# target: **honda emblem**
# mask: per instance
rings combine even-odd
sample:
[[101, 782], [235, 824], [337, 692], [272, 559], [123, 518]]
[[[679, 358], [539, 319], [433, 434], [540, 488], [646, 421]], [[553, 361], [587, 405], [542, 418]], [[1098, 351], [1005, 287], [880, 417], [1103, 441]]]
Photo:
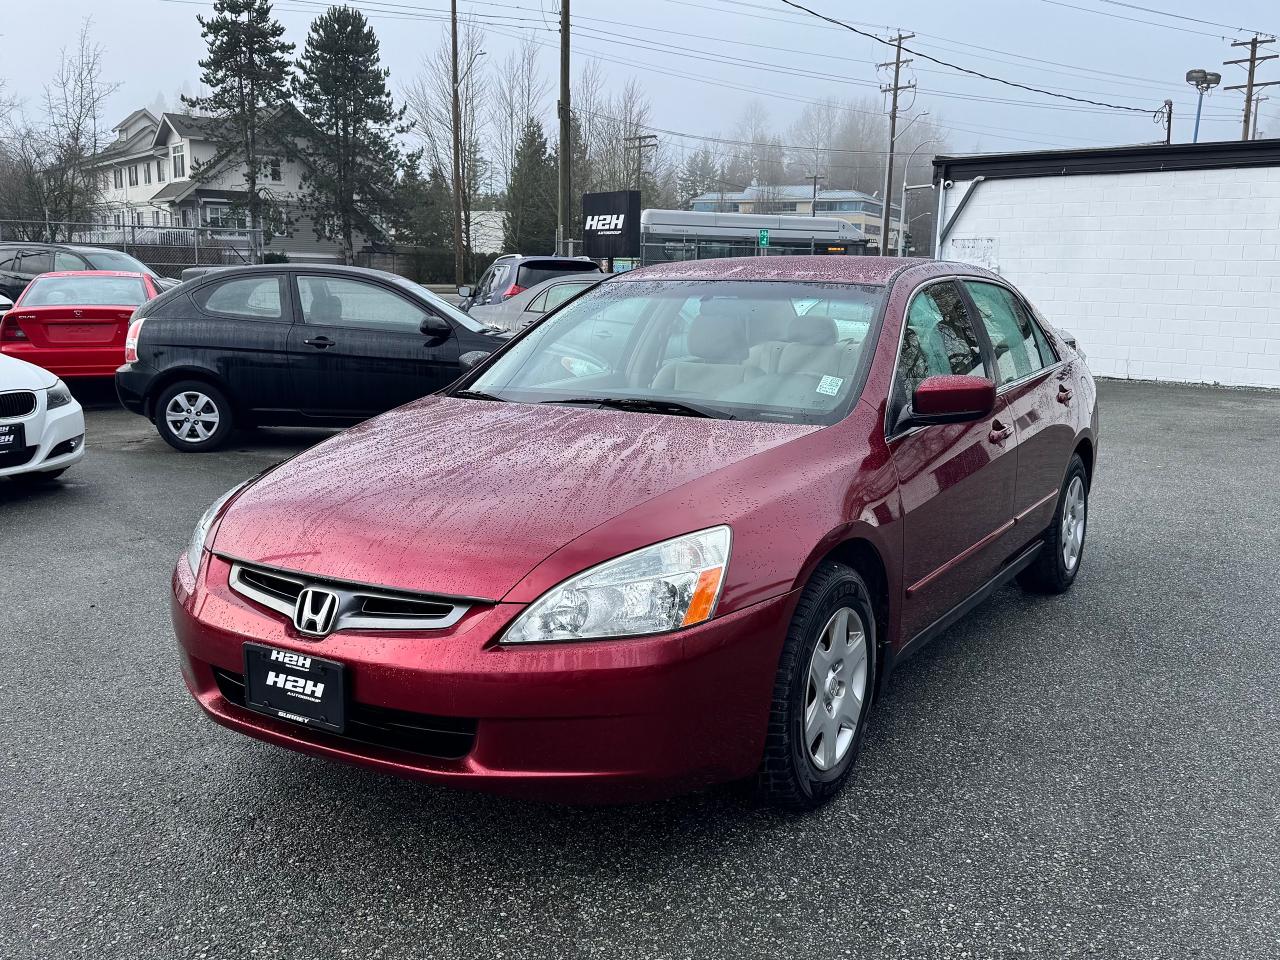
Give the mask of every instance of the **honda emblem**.
[[338, 612], [338, 598], [336, 594], [326, 590], [315, 588], [304, 588], [298, 597], [295, 607], [293, 621], [296, 628], [301, 633], [321, 637], [326, 636], [333, 628]]

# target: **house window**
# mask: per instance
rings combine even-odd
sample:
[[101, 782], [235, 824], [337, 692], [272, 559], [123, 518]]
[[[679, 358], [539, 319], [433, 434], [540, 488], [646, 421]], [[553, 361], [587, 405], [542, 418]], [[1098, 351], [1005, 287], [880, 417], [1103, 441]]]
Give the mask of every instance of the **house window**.
[[152, 211], [152, 226], [160, 226], [160, 211]]
[[135, 221], [136, 225], [140, 226], [144, 226], [144, 215], [142, 211], [137, 211], [134, 216]]
[[143, 171], [144, 181], [147, 185], [152, 183], [152, 167], [149, 162], [143, 165]]
[[121, 227], [121, 216], [118, 212], [113, 214], [113, 225], [117, 228]]
[[139, 185], [138, 165], [130, 165], [128, 169], [128, 180], [129, 186], [134, 187]]
[[166, 181], [165, 162], [163, 159], [158, 159], [155, 164], [156, 172], [156, 181], [162, 183]]
[[123, 171], [119, 168], [115, 168], [113, 171], [113, 182], [115, 189], [123, 189]]
[[275, 182], [280, 182], [282, 178], [281, 171], [280, 161], [276, 159], [272, 161], [270, 168], [270, 179]]
[[173, 165], [173, 179], [180, 179], [186, 177], [186, 168], [184, 150], [184, 144], [176, 144], [171, 149]]

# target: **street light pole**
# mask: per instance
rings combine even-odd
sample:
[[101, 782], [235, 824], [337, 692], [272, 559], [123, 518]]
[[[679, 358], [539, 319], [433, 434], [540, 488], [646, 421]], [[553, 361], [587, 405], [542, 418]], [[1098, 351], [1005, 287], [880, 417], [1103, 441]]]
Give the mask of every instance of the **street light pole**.
[[1186, 82], [1194, 86], [1198, 92], [1197, 108], [1193, 132], [1193, 142], [1197, 144], [1204, 94], [1221, 83], [1221, 74], [1200, 69], [1194, 69], [1186, 72]]
[[906, 197], [908, 189], [907, 183], [910, 165], [917, 151], [922, 147], [928, 144], [938, 142], [940, 138], [931, 138], [917, 144], [911, 152], [903, 169], [903, 175], [899, 217], [899, 228], [897, 248], [899, 258], [904, 256], [905, 246], [906, 219], [905, 215]]

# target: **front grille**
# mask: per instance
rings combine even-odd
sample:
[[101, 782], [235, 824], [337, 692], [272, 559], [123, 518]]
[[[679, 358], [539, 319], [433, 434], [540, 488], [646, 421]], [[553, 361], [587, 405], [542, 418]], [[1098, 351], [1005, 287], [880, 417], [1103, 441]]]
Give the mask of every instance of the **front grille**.
[[23, 465], [31, 461], [38, 449], [36, 446], [33, 446], [0, 453], [0, 468], [8, 468]]
[[470, 608], [471, 602], [390, 591], [336, 581], [310, 578], [302, 574], [233, 561], [229, 580], [231, 588], [243, 596], [292, 620], [299, 595], [308, 587], [326, 590], [338, 596], [337, 612], [330, 632], [346, 629], [407, 630], [441, 630], [454, 626]]
[[[473, 747], [477, 726], [476, 719], [434, 716], [349, 702], [346, 707], [346, 732], [340, 736], [312, 729], [307, 732], [321, 742], [350, 740], [374, 746], [442, 759], [459, 759], [466, 756]], [[241, 707], [246, 707], [243, 675], [214, 667], [212, 671], [221, 695], [230, 702]]]
[[36, 408], [36, 393], [29, 391], [12, 391], [0, 393], [0, 419], [5, 419], [23, 417], [32, 413]]

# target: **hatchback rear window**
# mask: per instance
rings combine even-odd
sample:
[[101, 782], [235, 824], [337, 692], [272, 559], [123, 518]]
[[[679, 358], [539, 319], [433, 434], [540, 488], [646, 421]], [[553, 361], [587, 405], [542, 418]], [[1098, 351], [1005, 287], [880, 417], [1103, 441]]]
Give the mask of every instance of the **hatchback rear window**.
[[599, 273], [600, 269], [596, 264], [585, 261], [581, 263], [548, 261], [535, 261], [520, 266], [517, 283], [521, 287], [527, 289], [544, 281], [552, 278], [575, 273]]
[[78, 276], [74, 277], [43, 277], [35, 279], [28, 288], [23, 299], [23, 306], [85, 305], [138, 306], [147, 300], [146, 290], [140, 279], [129, 277]]

